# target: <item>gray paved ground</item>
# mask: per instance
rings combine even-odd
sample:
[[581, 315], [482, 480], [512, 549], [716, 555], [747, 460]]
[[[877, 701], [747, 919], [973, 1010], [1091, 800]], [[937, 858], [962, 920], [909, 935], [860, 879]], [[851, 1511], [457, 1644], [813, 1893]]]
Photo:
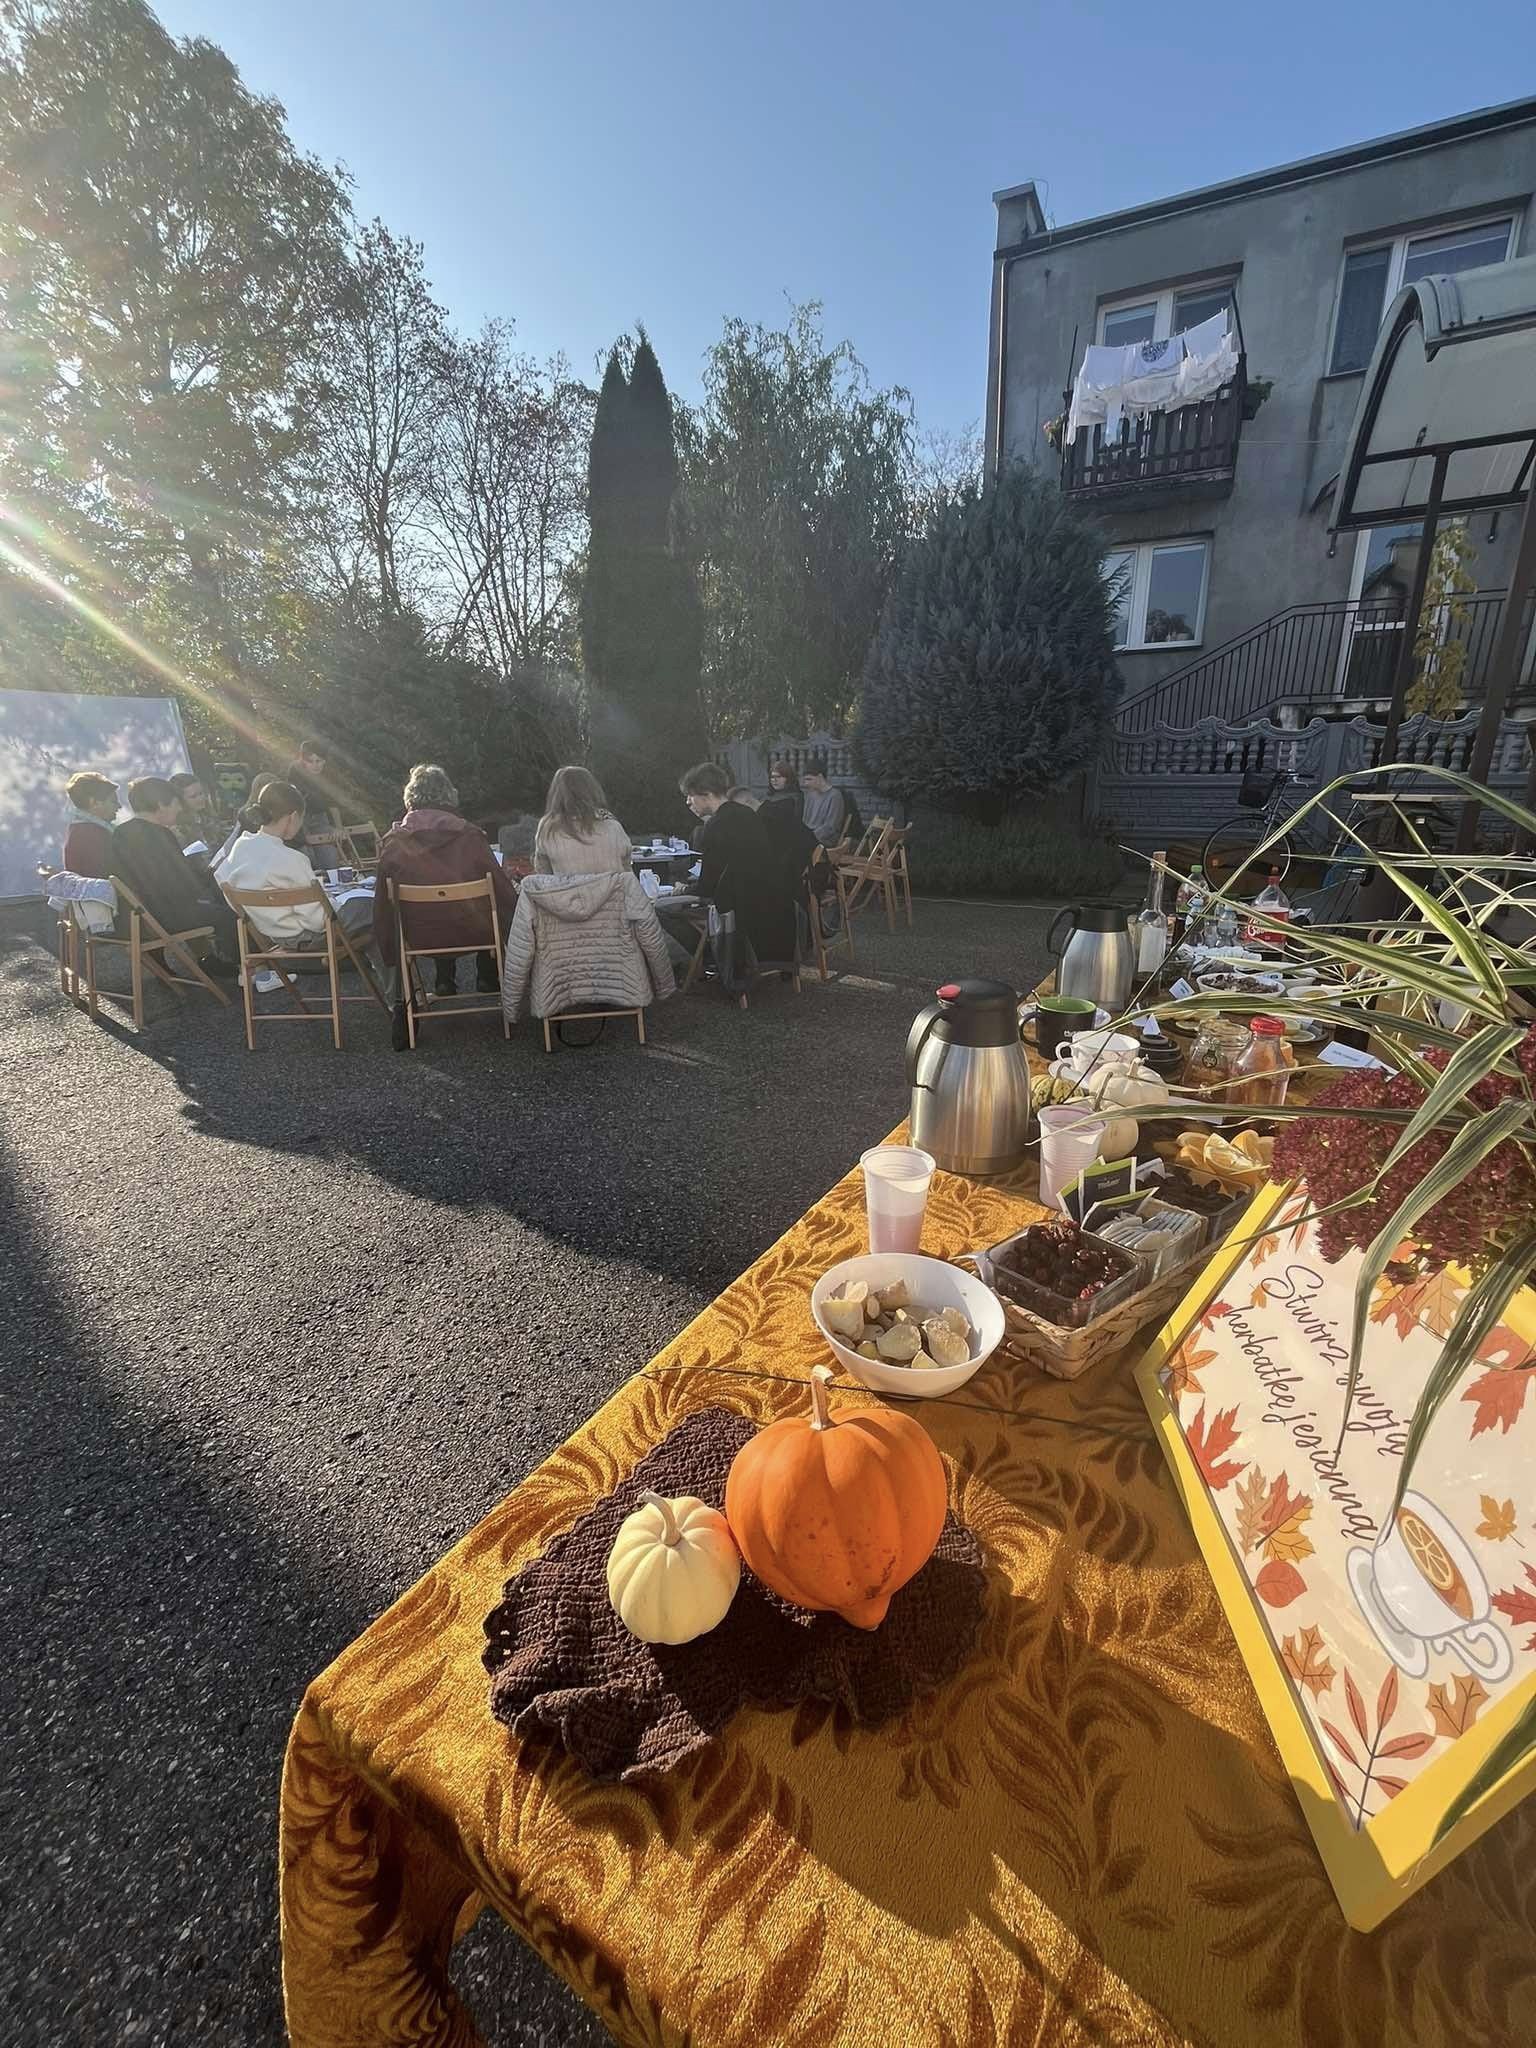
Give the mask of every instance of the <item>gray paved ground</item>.
[[[789, 1223], [904, 1111], [901, 1058], [909, 1018], [938, 980], [969, 971], [1028, 985], [1044, 966], [1039, 910], [923, 904], [914, 933], [891, 937], [862, 920], [858, 976], [763, 992], [747, 1016], [698, 994], [661, 1009], [645, 1052], [614, 1029], [595, 1050], [545, 1056], [526, 1032], [505, 1047], [489, 1018], [444, 1026], [417, 1056], [392, 1054], [383, 1017], [358, 1007], [343, 1055], [319, 1031], [286, 1027], [247, 1055], [235, 1011], [153, 997], [147, 1029], [94, 1028], [59, 999], [40, 915], [0, 911], [0, 1647], [0, 2037], [19, 2048], [198, 2042], [212, 2048], [281, 2043], [275, 1899], [276, 1798], [286, 1729], [305, 1682]], [[598, 2027], [506, 1930], [481, 1921], [459, 1973], [491, 2040], [508, 2044], [598, 2042]]]

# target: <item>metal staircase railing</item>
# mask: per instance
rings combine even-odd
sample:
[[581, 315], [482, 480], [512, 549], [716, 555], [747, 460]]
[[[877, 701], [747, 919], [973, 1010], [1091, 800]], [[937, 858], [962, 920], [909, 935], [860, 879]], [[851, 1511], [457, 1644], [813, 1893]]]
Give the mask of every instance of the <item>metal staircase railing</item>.
[[[1275, 614], [1182, 667], [1119, 706], [1112, 721], [1114, 732], [1127, 736], [1161, 727], [1185, 728], [1208, 716], [1239, 723], [1286, 703], [1316, 706], [1329, 701], [1372, 702], [1390, 697], [1405, 628], [1397, 599], [1366, 599], [1297, 605]], [[1443, 642], [1466, 648], [1459, 693], [1469, 703], [1480, 697], [1506, 598], [1503, 591], [1485, 591], [1457, 601], [1461, 616], [1446, 619]], [[1525, 627], [1511, 704], [1536, 700], [1536, 592], [1524, 595]]]

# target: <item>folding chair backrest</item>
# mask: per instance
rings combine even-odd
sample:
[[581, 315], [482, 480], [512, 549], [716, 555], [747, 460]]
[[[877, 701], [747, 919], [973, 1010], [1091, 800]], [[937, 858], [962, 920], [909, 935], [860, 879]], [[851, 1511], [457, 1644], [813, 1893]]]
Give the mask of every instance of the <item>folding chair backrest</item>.
[[893, 817], [875, 817], [871, 819], [852, 857], [862, 861], [876, 860], [884, 857], [889, 836], [893, 828]]

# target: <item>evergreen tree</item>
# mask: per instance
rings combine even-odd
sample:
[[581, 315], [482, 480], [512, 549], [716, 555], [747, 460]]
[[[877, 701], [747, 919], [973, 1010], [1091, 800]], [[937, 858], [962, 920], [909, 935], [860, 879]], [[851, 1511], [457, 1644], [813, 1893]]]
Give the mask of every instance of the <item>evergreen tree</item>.
[[1103, 537], [1049, 482], [1017, 463], [988, 488], [968, 485], [936, 508], [922, 537], [911, 547], [888, 597], [867, 660], [854, 750], [866, 777], [883, 795], [995, 822], [1012, 803], [1046, 793], [1094, 759], [1120, 686], [1113, 656], [1112, 592], [1102, 573]]
[[702, 756], [706, 740], [699, 699], [701, 624], [693, 571], [673, 547], [672, 514], [679, 474], [672, 407], [657, 359], [642, 330], [627, 377], [617, 347], [609, 356], [595, 414], [588, 477], [590, 536], [580, 609], [583, 660], [589, 689], [593, 763], [619, 815], [643, 830], [669, 823], [677, 808], [676, 781], [681, 771]]

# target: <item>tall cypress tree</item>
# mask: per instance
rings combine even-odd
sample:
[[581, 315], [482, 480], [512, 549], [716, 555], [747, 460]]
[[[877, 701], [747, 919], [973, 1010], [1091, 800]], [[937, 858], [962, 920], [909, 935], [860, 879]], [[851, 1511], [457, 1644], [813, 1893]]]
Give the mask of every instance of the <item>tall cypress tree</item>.
[[580, 609], [583, 658], [590, 695], [593, 762], [617, 810], [640, 830], [675, 821], [677, 776], [703, 754], [706, 739], [700, 706], [701, 618], [694, 573], [673, 547], [672, 510], [678, 484], [678, 462], [671, 402], [654, 352], [642, 329], [627, 378], [617, 347], [608, 358], [596, 412], [589, 461], [589, 548]]

